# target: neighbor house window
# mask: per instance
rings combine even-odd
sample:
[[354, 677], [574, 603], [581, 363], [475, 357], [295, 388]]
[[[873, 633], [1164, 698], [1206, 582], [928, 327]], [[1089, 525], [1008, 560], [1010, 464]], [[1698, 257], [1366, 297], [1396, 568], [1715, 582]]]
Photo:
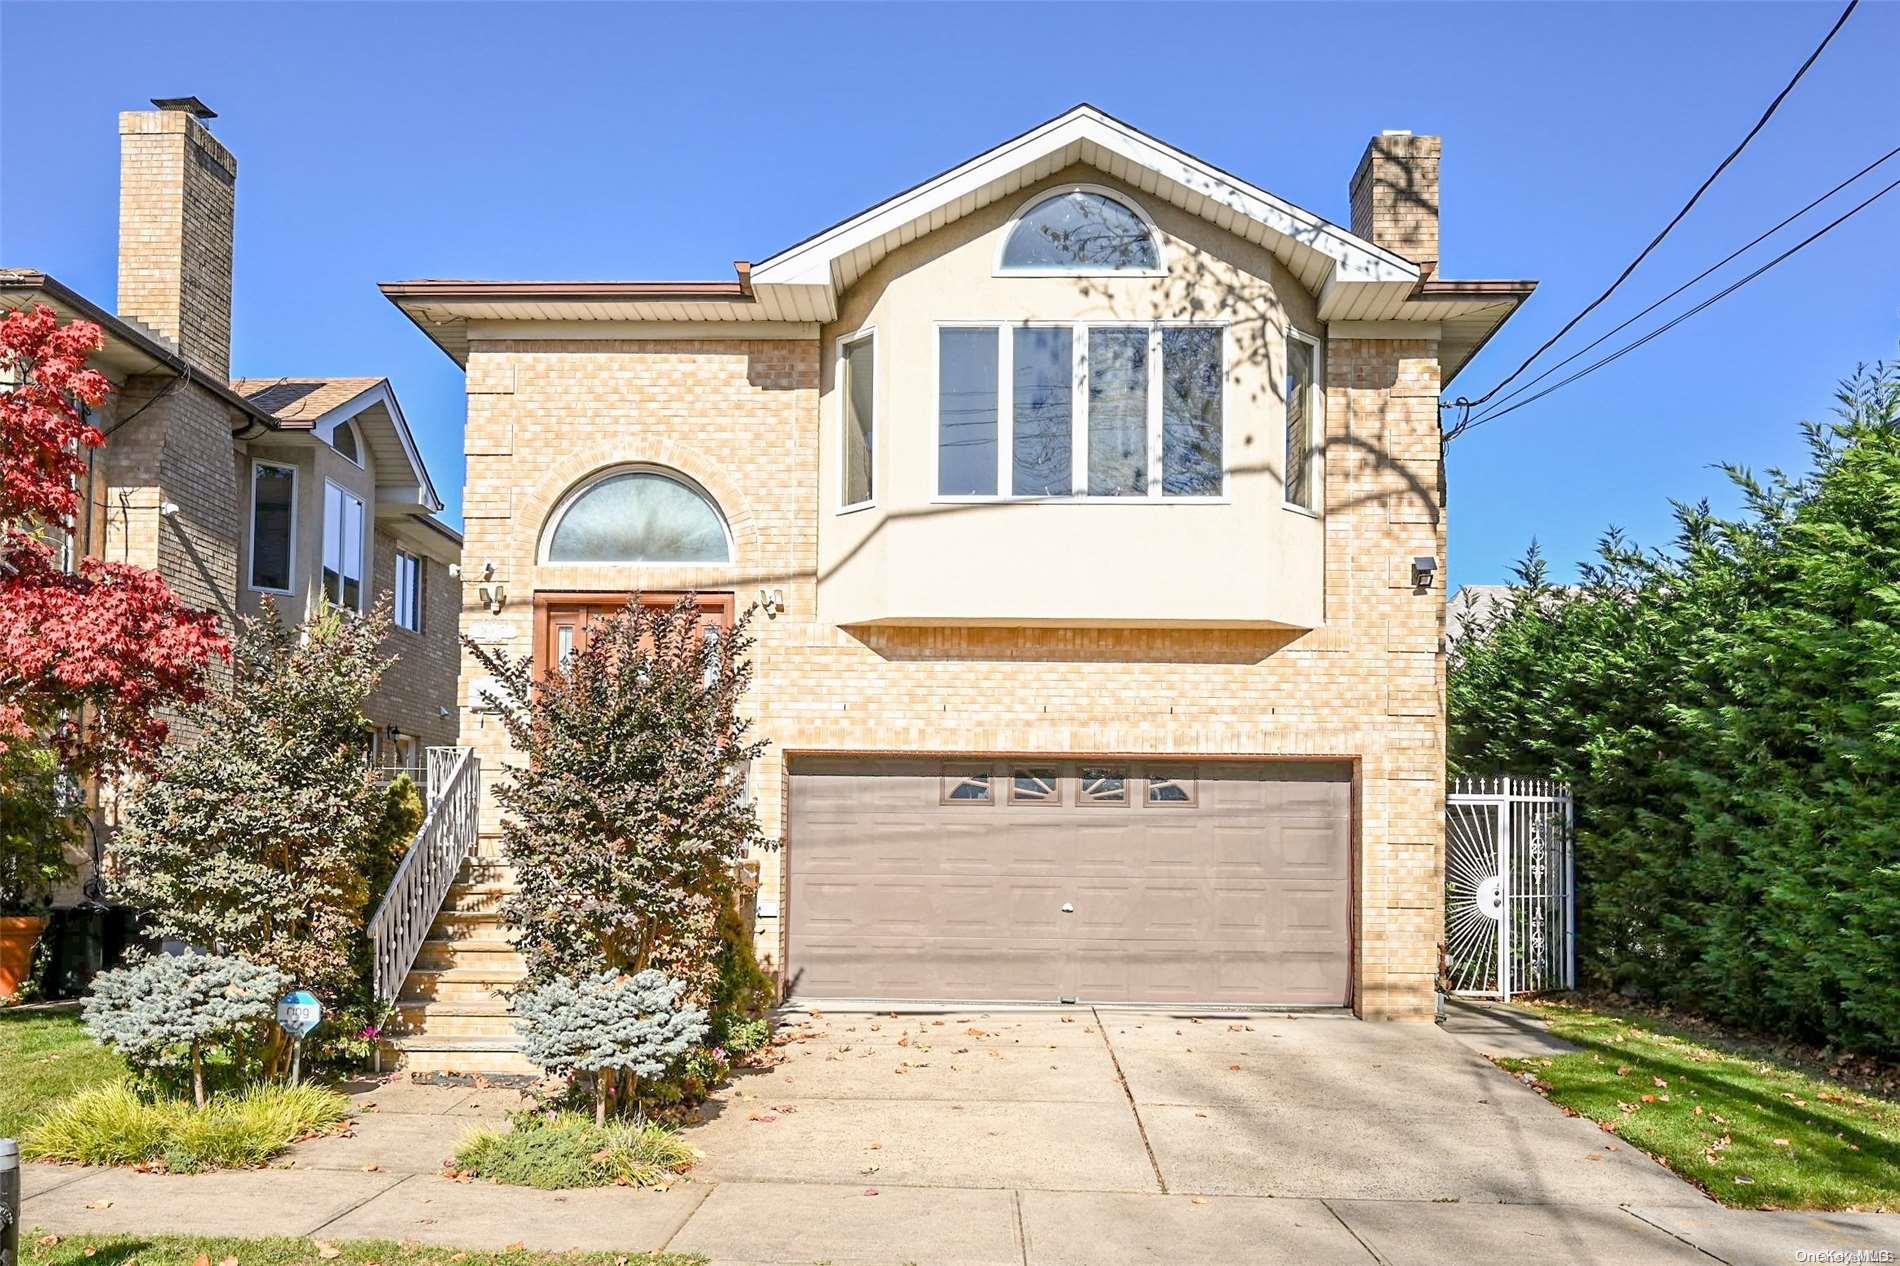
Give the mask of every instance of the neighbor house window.
[[996, 328], [945, 328], [939, 331], [939, 382], [938, 490], [941, 495], [994, 495], [998, 489], [998, 340]]
[[286, 594], [292, 590], [295, 544], [296, 472], [294, 467], [260, 461], [253, 464], [250, 586], [255, 589]]
[[944, 327], [938, 332], [938, 490], [939, 497], [1005, 497], [1210, 498], [1224, 495], [1224, 327], [1217, 324], [1004, 324]]
[[1007, 236], [998, 265], [998, 271], [1042, 273], [1133, 271], [1158, 272], [1161, 258], [1153, 230], [1148, 221], [1124, 201], [1104, 191], [1078, 187], [1043, 197], [1021, 213]]
[[841, 355], [843, 418], [843, 484], [841, 493], [842, 509], [871, 503], [874, 495], [873, 467], [875, 428], [875, 336], [867, 335], [845, 345]]
[[362, 466], [362, 459], [358, 436], [353, 422], [343, 421], [335, 427], [332, 438], [332, 447], [341, 455], [354, 464]]
[[1309, 510], [1315, 510], [1314, 437], [1318, 415], [1315, 405], [1315, 377], [1316, 345], [1294, 334], [1287, 341], [1287, 370], [1285, 378], [1285, 498], [1288, 503]]
[[394, 619], [397, 626], [418, 633], [422, 631], [423, 568], [420, 558], [400, 550], [395, 554], [394, 595]]
[[323, 596], [334, 605], [361, 612], [363, 598], [364, 506], [359, 498], [332, 483], [326, 483], [324, 513]]
[[547, 538], [546, 561], [596, 563], [723, 563], [731, 561], [731, 546], [726, 521], [709, 494], [680, 475], [656, 469], [644, 468], [614, 472], [585, 486], [554, 514], [554, 525]]

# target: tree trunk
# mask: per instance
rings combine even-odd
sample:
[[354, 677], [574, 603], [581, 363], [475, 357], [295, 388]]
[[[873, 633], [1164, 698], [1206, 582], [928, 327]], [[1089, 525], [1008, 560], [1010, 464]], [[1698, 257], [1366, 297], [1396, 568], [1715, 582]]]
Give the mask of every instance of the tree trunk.
[[609, 1092], [609, 1070], [596, 1070], [594, 1075], [596, 1095], [595, 1121], [597, 1126], [604, 1126], [606, 1120], [607, 1104]]
[[194, 1097], [197, 1108], [202, 1111], [206, 1105], [206, 1096], [203, 1070], [202, 1047], [198, 1042], [192, 1042], [190, 1049], [190, 1054], [192, 1070]]

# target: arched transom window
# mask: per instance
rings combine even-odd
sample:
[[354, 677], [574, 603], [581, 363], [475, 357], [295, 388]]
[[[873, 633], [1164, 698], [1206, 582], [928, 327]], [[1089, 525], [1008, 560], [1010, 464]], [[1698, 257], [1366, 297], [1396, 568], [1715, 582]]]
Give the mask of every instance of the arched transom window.
[[616, 472], [595, 480], [570, 498], [556, 514], [544, 556], [548, 562], [722, 563], [731, 561], [731, 543], [725, 519], [709, 495], [682, 476], [652, 468], [636, 468]]
[[1081, 186], [1048, 195], [1028, 206], [1017, 218], [1005, 241], [998, 270], [1008, 272], [1157, 272], [1160, 268], [1160, 253], [1153, 226], [1140, 211], [1106, 191]]

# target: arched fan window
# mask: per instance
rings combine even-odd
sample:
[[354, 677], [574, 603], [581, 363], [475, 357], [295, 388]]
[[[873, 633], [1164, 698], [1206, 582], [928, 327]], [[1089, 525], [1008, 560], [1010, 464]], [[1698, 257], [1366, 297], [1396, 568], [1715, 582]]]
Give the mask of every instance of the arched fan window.
[[1006, 239], [997, 271], [1038, 273], [1131, 271], [1149, 273], [1160, 271], [1160, 252], [1153, 226], [1142, 213], [1111, 194], [1091, 188], [1072, 188], [1043, 197], [1019, 214]]
[[652, 468], [637, 468], [616, 472], [596, 480], [571, 497], [557, 513], [544, 555], [548, 562], [722, 563], [731, 561], [731, 543], [724, 517], [709, 495], [684, 477]]

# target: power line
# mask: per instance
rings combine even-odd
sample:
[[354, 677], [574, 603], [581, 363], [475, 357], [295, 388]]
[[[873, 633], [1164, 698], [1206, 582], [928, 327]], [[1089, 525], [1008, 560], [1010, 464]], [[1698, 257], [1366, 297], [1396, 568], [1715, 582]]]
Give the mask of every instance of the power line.
[[1470, 421], [1464, 428], [1468, 430], [1516, 411], [1603, 367], [1642, 346], [1733, 293], [1800, 251], [1885, 195], [1900, 187], [1900, 180], [1896, 180], [1801, 241], [1702, 302], [1625, 346], [1543, 390], [1513, 404], [1494, 409]]
[[1858, 6], [1859, 0], [1851, 0], [1820, 42], [1743, 138], [1728, 154], [1666, 225], [1618, 275], [1609, 287], [1574, 316], [1505, 378], [1474, 401], [1461, 397], [1453, 403], [1468, 410], [1490, 400], [1501, 389], [1515, 379], [1590, 313], [1607, 300], [1684, 218], [1716, 180], [1753, 140], [1808, 71]]
[[1502, 406], [1652, 312], [1680, 295], [1887, 162], [1900, 155], [1900, 147], [1896, 147], [1872, 162], [1704, 270], [1592, 341], [1497, 400], [1488, 411], [1474, 419], [1468, 409], [1463, 420], [1447, 432], [1446, 440], [1454, 439], [1484, 417], [1493, 416]]

